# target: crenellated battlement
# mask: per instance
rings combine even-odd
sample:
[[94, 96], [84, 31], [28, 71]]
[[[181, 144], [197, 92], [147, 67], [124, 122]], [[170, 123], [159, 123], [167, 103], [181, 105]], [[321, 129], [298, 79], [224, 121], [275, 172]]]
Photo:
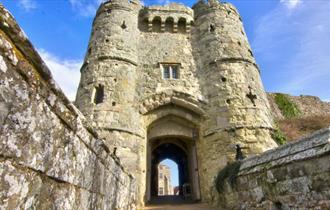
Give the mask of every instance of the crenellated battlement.
[[193, 24], [193, 10], [181, 4], [172, 3], [165, 6], [155, 6], [145, 7], [140, 11], [139, 20], [139, 29], [143, 32], [161, 32], [184, 33], [189, 33], [190, 29]]

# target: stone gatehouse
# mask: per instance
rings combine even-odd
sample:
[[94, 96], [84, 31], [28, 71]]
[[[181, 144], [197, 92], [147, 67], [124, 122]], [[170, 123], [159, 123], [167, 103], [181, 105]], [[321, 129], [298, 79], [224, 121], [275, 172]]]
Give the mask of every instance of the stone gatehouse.
[[[94, 20], [92, 34], [84, 63], [81, 69], [81, 79], [75, 103], [70, 102], [56, 84], [49, 70], [11, 15], [4, 7], [0, 5], [0, 173], [0, 209], [135, 209], [150, 201], [157, 193], [157, 165], [166, 158], [174, 160], [179, 167], [179, 188], [189, 185], [192, 200], [212, 203], [223, 209], [298, 209], [330, 209], [330, 169], [329, 165], [330, 151], [330, 130], [326, 129], [298, 142], [278, 148], [271, 136], [273, 124], [270, 108], [260, 77], [260, 73], [247, 39], [240, 16], [233, 5], [215, 0], [199, 1], [191, 8], [178, 4], [145, 7], [137, 0], [110, 0], [101, 5]], [[219, 172], [236, 159], [235, 145], [240, 146], [247, 159], [241, 162], [237, 175], [237, 186], [231, 185], [224, 179], [222, 191], [216, 192], [215, 180]]]
[[180, 4], [173, 3], [166, 6], [157, 6], [143, 7], [139, 1], [112, 0], [101, 5], [94, 20], [92, 33], [84, 63], [81, 69], [81, 79], [75, 104], [89, 120], [111, 150], [115, 151], [124, 167], [138, 180], [137, 196], [141, 204], [149, 201], [157, 192], [155, 176], [158, 163], [167, 158], [171, 158], [178, 164], [180, 188], [185, 184], [191, 185], [193, 200], [211, 201], [210, 189], [218, 170], [234, 159], [235, 155], [234, 145], [239, 144], [247, 155], [255, 155], [277, 146], [271, 137], [272, 121], [269, 104], [260, 77], [260, 72], [253, 56], [239, 13], [231, 4], [214, 1], [196, 3], [192, 9]]

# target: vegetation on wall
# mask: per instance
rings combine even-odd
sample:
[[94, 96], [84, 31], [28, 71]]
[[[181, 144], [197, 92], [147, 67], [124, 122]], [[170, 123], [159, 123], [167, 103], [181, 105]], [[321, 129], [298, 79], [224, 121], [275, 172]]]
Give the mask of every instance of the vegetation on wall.
[[290, 118], [294, 118], [299, 116], [301, 112], [300, 111], [296, 105], [292, 102], [290, 100], [285, 94], [277, 93], [275, 95], [275, 102], [280, 110], [283, 116], [290, 119]]
[[286, 144], [287, 140], [287, 138], [285, 134], [279, 129], [276, 129], [272, 134], [272, 138], [276, 141], [278, 145], [282, 145]]
[[218, 175], [215, 181], [216, 188], [219, 194], [220, 193], [224, 190], [225, 181], [226, 182], [227, 180], [231, 187], [234, 187], [236, 184], [236, 180], [241, 164], [240, 160], [227, 165], [226, 167], [219, 171]]
[[[299, 139], [310, 135], [318, 130], [325, 128], [330, 126], [330, 116], [326, 114], [322, 115], [319, 114], [314, 116], [310, 114], [312, 114], [308, 108], [303, 114], [299, 109], [296, 104], [291, 101], [288, 95], [279, 93], [276, 93], [273, 95], [274, 101], [284, 117], [284, 119], [278, 119], [275, 126], [276, 130], [272, 133], [272, 137], [279, 145], [283, 145], [287, 142]], [[312, 106], [313, 103], [309, 102], [306, 106]], [[316, 106], [315, 109], [321, 109], [320, 106]]]

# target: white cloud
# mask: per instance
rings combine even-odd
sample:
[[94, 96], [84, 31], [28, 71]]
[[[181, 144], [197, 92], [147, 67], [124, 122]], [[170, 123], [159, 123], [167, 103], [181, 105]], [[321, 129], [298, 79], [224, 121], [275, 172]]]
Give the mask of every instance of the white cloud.
[[101, 3], [105, 1], [106, 0], [69, 0], [70, 3], [74, 10], [78, 12], [79, 14], [80, 15], [84, 17], [94, 17], [96, 12], [96, 11]]
[[[297, 95], [304, 94], [320, 96], [322, 99], [330, 98], [330, 90], [328, 87], [328, 81], [330, 81], [330, 39], [328, 38], [330, 33], [330, 18], [329, 14], [330, 6], [330, 2], [321, 1], [317, 4], [316, 1], [304, 1], [304, 4], [296, 8], [293, 13], [280, 5], [268, 14], [260, 19], [255, 30], [255, 35], [252, 44], [259, 62], [267, 69], [261, 69], [265, 74], [262, 75], [266, 78], [266, 86], [268, 90], [274, 92], [279, 91]], [[267, 74], [272, 75], [267, 78]], [[293, 5], [300, 3], [292, 3]]]
[[281, 0], [279, 1], [287, 7], [287, 8], [291, 10], [297, 8], [302, 2], [302, 0]]
[[28, 12], [32, 10], [37, 8], [37, 4], [35, 0], [19, 0], [18, 3], [18, 5], [26, 11], [28, 11]]
[[42, 49], [38, 49], [40, 55], [51, 71], [54, 78], [57, 83], [61, 88], [64, 92], [67, 97], [71, 100], [75, 100], [75, 98], [80, 78], [80, 68], [82, 64], [82, 60], [66, 60], [60, 59], [52, 54]]

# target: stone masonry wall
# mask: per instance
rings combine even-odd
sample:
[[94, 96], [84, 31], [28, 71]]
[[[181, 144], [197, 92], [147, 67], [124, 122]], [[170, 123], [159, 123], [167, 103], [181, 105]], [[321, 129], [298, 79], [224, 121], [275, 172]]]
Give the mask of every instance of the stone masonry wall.
[[87, 125], [79, 111], [69, 101], [57, 87], [48, 69], [30, 43], [9, 12], [0, 4], [0, 134], [0, 209], [135, 209], [135, 182], [131, 175], [126, 172], [121, 165], [119, 160], [108, 148], [93, 130]]
[[224, 189], [220, 194], [219, 205], [224, 209], [241, 209], [256, 210], [254, 209], [285, 210], [323, 210], [330, 209], [330, 128], [328, 128], [317, 132], [311, 136], [302, 140], [268, 151], [262, 155], [250, 158], [243, 161], [236, 181], [236, 185], [230, 185], [226, 183]]
[[199, 163], [201, 190], [203, 197], [203, 201], [212, 201], [212, 196], [209, 192], [213, 185], [213, 178], [221, 168], [225, 167], [227, 163], [235, 158], [235, 151], [231, 145], [240, 144], [246, 155], [254, 155], [259, 154], [269, 149], [277, 147], [276, 143], [271, 139], [272, 123], [272, 119], [269, 104], [260, 77], [260, 73], [249, 44], [244, 28], [242, 20], [236, 8], [232, 5], [228, 3], [220, 3], [215, 0], [207, 3], [204, 1], [200, 1], [193, 6], [194, 12], [195, 26], [192, 30], [192, 40], [196, 65], [199, 70], [199, 82], [202, 93], [207, 103], [203, 108], [207, 114], [206, 120], [202, 124], [200, 133], [201, 141], [197, 141], [197, 151]]

